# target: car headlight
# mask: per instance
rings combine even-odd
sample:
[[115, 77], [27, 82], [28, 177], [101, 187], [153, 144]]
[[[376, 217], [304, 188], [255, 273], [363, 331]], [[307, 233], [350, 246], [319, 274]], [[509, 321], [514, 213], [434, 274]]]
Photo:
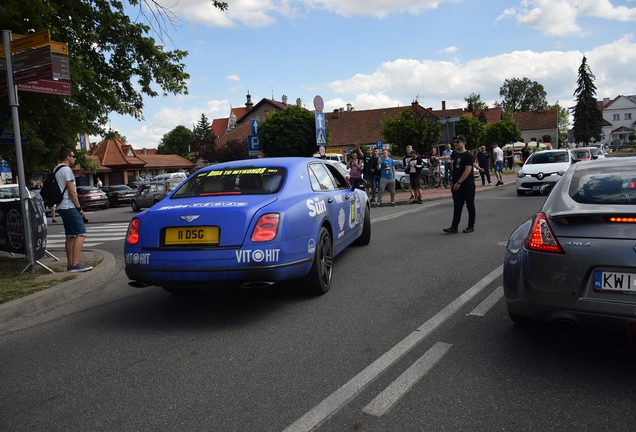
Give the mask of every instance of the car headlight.
[[517, 177], [519, 178], [523, 178], [525, 177], [525, 173], [522, 173], [524, 172], [520, 170], [520, 171], [517, 172]]
[[569, 168], [570, 167], [565, 167], [567, 168], [564, 168], [558, 172], [557, 173], [558, 176], [563, 176], [565, 173]]

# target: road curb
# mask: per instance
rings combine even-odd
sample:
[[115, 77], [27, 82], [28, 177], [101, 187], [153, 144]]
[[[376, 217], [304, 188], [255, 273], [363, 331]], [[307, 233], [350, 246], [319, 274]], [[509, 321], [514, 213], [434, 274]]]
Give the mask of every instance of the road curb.
[[0, 305], [0, 324], [10, 320], [46, 310], [64, 303], [68, 302], [94, 290], [97, 286], [110, 279], [116, 267], [116, 261], [114, 256], [110, 253], [106, 251], [94, 249], [90, 249], [81, 252], [91, 252], [101, 256], [103, 261], [90, 271], [78, 274], [76, 278], [51, 287], [25, 297], [8, 302]]

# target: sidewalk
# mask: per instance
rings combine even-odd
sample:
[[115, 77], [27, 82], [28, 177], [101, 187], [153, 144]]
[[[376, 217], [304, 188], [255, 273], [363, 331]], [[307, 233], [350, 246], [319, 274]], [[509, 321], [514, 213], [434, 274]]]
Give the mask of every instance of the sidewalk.
[[[504, 186], [494, 186], [496, 183], [496, 178], [492, 172], [491, 174], [492, 186], [481, 186], [481, 180], [477, 178], [475, 180], [477, 186], [476, 189], [476, 193], [487, 190], [494, 190], [512, 185], [514, 186], [516, 182], [516, 173], [504, 174], [503, 177]], [[422, 189], [423, 201], [428, 201], [451, 198], [451, 189], [441, 186], [438, 188], [432, 188], [430, 187]], [[400, 189], [397, 189], [395, 199], [396, 205], [409, 204], [412, 200], [409, 192], [405, 192]], [[387, 193], [383, 198], [383, 205], [390, 204], [390, 198]]]

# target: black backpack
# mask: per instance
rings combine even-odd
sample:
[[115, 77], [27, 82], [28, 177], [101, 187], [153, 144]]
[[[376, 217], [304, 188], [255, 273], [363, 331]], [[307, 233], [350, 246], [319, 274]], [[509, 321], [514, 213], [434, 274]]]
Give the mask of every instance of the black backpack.
[[67, 188], [65, 184], [64, 190], [61, 190], [57, 182], [56, 177], [56, 173], [65, 165], [61, 165], [53, 171], [53, 173], [49, 174], [44, 182], [40, 191], [40, 194], [43, 200], [46, 207], [51, 207], [60, 203], [63, 199], [63, 195]]

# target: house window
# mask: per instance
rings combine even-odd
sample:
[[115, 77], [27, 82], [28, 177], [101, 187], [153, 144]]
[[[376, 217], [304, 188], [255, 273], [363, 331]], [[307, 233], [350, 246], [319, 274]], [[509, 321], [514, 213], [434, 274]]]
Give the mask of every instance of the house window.
[[613, 121], [619, 121], [620, 119], [620, 114], [613, 114]]
[[631, 117], [631, 113], [625, 113], [625, 118], [623, 119], [627, 120], [631, 120], [632, 116]]

